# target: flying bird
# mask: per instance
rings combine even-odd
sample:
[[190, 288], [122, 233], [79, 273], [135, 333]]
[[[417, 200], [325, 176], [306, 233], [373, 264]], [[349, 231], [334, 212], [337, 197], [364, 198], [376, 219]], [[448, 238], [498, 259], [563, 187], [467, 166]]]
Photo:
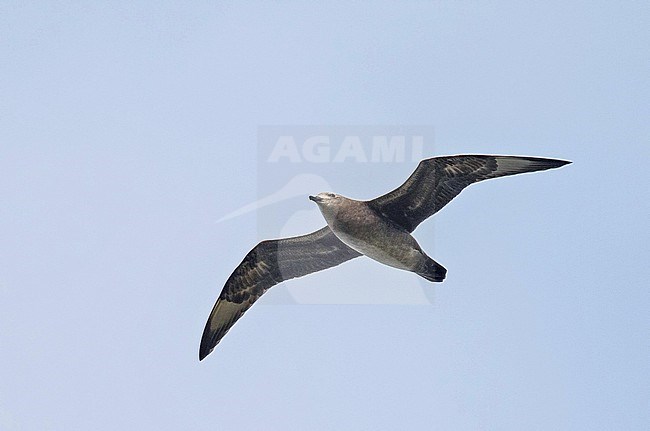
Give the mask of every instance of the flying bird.
[[466, 187], [482, 180], [523, 173], [557, 168], [572, 162], [563, 160], [532, 157], [481, 155], [458, 155], [423, 159], [408, 179], [395, 190], [369, 201], [359, 201], [327, 191], [308, 198], [317, 204], [328, 225], [318, 230], [302, 236], [262, 241], [249, 252], [227, 280], [209, 316], [200, 343], [199, 360], [203, 360], [215, 347], [234, 324], [269, 288], [283, 281], [326, 269], [363, 255], [389, 266], [413, 272], [431, 282], [443, 282], [447, 270], [424, 252], [411, 234], [418, 225], [444, 207]]

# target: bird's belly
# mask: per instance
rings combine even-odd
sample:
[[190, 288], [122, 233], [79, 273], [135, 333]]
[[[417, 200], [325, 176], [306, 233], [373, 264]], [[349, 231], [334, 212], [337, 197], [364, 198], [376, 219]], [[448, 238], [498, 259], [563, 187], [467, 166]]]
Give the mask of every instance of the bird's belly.
[[370, 258], [386, 265], [400, 269], [411, 270], [416, 267], [422, 257], [420, 251], [413, 246], [410, 241], [406, 241], [395, 238], [387, 237], [380, 240], [376, 238], [365, 238], [338, 231], [340, 232], [334, 232], [340, 240], [356, 251]]

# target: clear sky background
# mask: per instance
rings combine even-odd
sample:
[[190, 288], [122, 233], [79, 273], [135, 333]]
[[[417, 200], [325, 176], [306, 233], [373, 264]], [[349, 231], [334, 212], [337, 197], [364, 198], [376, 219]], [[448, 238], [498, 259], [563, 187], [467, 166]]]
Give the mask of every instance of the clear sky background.
[[[646, 430], [650, 428], [650, 280], [648, 215], [650, 211], [650, 5], [646, 2], [331, 2], [327, 5], [195, 2], [6, 2], [0, 7], [0, 430], [523, 430]], [[435, 155], [466, 153], [525, 154], [569, 159], [575, 163], [559, 170], [489, 181], [471, 187], [415, 233], [422, 246], [449, 270], [446, 282], [435, 286], [433, 305], [273, 305], [273, 289], [245, 315], [206, 361], [197, 362], [198, 343], [208, 314], [228, 275], [260, 237], [256, 212], [218, 223], [217, 219], [258, 198], [257, 141], [258, 125], [428, 125], [435, 128]], [[339, 192], [363, 199], [379, 195], [400, 184], [416, 164], [371, 165], [372, 176], [359, 175], [360, 164], [343, 164], [333, 184], [351, 184]], [[399, 289], [417, 276], [360, 260], [300, 280], [325, 289], [335, 281], [351, 291], [368, 285], [368, 274]], [[315, 218], [309, 230], [323, 225]], [[314, 205], [304, 198], [305, 211]]]

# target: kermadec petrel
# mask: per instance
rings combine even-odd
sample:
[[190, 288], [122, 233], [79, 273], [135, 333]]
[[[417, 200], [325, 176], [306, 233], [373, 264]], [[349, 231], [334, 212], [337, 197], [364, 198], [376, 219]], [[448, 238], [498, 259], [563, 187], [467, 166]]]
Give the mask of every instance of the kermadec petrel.
[[425, 254], [411, 234], [420, 223], [441, 209], [469, 185], [483, 180], [522, 173], [558, 168], [571, 162], [563, 160], [531, 157], [480, 155], [458, 155], [423, 159], [404, 184], [389, 193], [369, 201], [358, 201], [328, 192], [308, 197], [316, 202], [327, 223], [325, 227], [309, 234], [296, 237], [262, 241], [250, 251], [228, 279], [211, 312], [203, 333], [199, 353], [200, 361], [209, 354], [233, 325], [267, 289], [283, 281], [326, 269], [363, 255], [390, 266], [413, 272], [432, 282], [443, 282], [447, 270]]

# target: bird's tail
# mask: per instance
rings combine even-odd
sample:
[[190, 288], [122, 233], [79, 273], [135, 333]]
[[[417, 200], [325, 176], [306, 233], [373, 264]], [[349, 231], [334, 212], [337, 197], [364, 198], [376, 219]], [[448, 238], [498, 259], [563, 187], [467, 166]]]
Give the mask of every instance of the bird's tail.
[[426, 258], [418, 270], [414, 271], [417, 274], [429, 281], [434, 282], [441, 282], [445, 279], [447, 271], [444, 267], [432, 259], [425, 255]]

